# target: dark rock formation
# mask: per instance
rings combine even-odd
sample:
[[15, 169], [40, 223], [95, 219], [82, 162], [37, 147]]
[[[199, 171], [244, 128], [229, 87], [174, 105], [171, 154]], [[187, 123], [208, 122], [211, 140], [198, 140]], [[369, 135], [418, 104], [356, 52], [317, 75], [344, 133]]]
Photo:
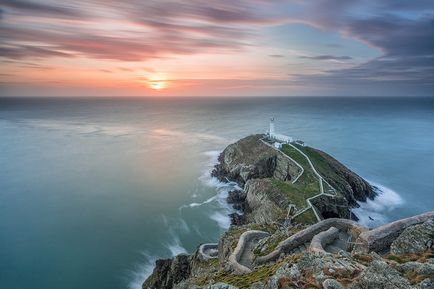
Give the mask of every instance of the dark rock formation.
[[358, 219], [351, 211], [351, 207], [348, 202], [344, 197], [332, 197], [324, 195], [311, 200], [312, 205], [314, 205], [320, 213], [323, 219], [334, 218], [343, 218], [352, 219], [357, 221]]
[[181, 254], [172, 259], [161, 259], [157, 260], [153, 272], [149, 278], [143, 283], [142, 288], [146, 288], [157, 289], [161, 288], [170, 289], [176, 284], [186, 279], [190, 276], [191, 269], [189, 257], [191, 256]]
[[[234, 181], [244, 187], [250, 180], [276, 179], [282, 181], [288, 181], [297, 177], [301, 171], [299, 167], [282, 153], [268, 146], [261, 141], [264, 135], [251, 135], [228, 146], [219, 157], [219, 162], [211, 174], [222, 181]], [[376, 194], [374, 189], [371, 185], [328, 154], [314, 148], [306, 147], [304, 149], [320, 173], [343, 197], [339, 198], [321, 197], [312, 201], [323, 219], [336, 217], [357, 220], [359, 219], [351, 212], [351, 208], [358, 207], [357, 201], [364, 201], [368, 198], [372, 199]], [[259, 200], [269, 204], [274, 203], [281, 210], [286, 210], [288, 205], [287, 199], [281, 196], [270, 203], [266, 202], [273, 191], [269, 185], [265, 191], [264, 186], [251, 182], [249, 187], [256, 186], [260, 191], [254, 192], [250, 189], [250, 196], [257, 194], [261, 195], [268, 194], [268, 196]], [[250, 203], [248, 189], [246, 186], [247, 198], [243, 205], [241, 199], [236, 196], [230, 196], [229, 201], [236, 203], [235, 208], [241, 208], [248, 205], [255, 214], [255, 205]], [[274, 211], [275, 207], [268, 207], [260, 206], [263, 212], [277, 216], [281, 216], [282, 212]], [[262, 216], [262, 221], [270, 221], [269, 216]]]
[[297, 175], [300, 170], [296, 165], [278, 153], [272, 148], [261, 142], [262, 135], [252, 135], [242, 139], [235, 143], [228, 146], [219, 156], [219, 162], [211, 174], [223, 182], [228, 180], [235, 181], [242, 186], [250, 179], [257, 178], [267, 178], [274, 177], [283, 180], [290, 180]]
[[231, 220], [231, 225], [236, 226], [238, 226], [246, 224], [247, 222], [245, 215], [243, 215], [236, 213], [230, 213], [229, 216]]
[[362, 178], [331, 156], [324, 152], [313, 148], [308, 147], [309, 155], [313, 156], [317, 159], [323, 159], [325, 164], [324, 166], [318, 166], [317, 168], [322, 176], [334, 187], [339, 191], [343, 193], [351, 206], [357, 207], [357, 201], [365, 202], [368, 198], [373, 199], [376, 195], [375, 188]]
[[237, 190], [233, 190], [228, 193], [227, 202], [230, 204], [232, 204], [233, 208], [239, 211], [244, 213], [244, 212], [248, 211], [248, 205], [246, 202], [246, 193], [243, 191]]
[[[434, 270], [433, 247], [434, 223], [431, 212], [391, 223], [375, 229], [369, 230], [348, 219], [358, 219], [351, 214], [351, 208], [357, 206], [357, 201], [364, 201], [375, 196], [375, 190], [366, 181], [324, 152], [308, 147], [300, 147], [309, 157], [325, 180], [338, 191], [336, 197], [324, 195], [318, 196], [316, 192], [319, 188], [318, 184], [313, 182], [313, 173], [302, 175], [296, 183], [291, 183], [302, 171], [296, 163], [282, 153], [261, 142], [262, 135], [252, 135], [228, 146], [219, 157], [219, 163], [211, 174], [222, 181], [234, 181], [243, 187], [243, 191], [233, 191], [228, 194], [227, 202], [240, 212], [230, 214], [232, 226], [220, 239], [218, 245], [218, 258], [206, 260], [199, 258], [197, 252], [191, 255], [179, 255], [171, 259], [158, 260], [152, 274], [143, 284], [143, 288], [166, 289], [208, 288], [213, 289], [235, 289], [239, 288], [266, 289], [296, 288], [361, 289], [377, 288], [390, 289], [410, 288], [419, 289], [433, 288]], [[245, 247], [253, 257], [251, 272], [245, 275], [233, 275], [230, 266], [231, 256], [237, 255], [238, 245], [243, 236], [258, 230], [271, 234], [254, 247]], [[303, 209], [308, 198], [324, 220], [306, 228], [299, 224], [286, 222], [289, 208]], [[332, 245], [325, 238], [315, 237], [331, 227], [332, 222], [335, 231]], [[382, 257], [374, 252], [388, 251], [389, 247], [396, 261]], [[356, 241], [353, 246], [337, 246], [340, 240], [346, 240], [350, 237]], [[324, 250], [307, 250], [317, 241]], [[403, 254], [409, 253], [415, 258], [410, 261]], [[336, 248], [340, 250], [327, 250], [327, 246]], [[325, 186], [328, 193], [332, 193], [329, 187]], [[346, 219], [330, 219], [338, 217]], [[356, 250], [358, 246], [364, 250]]]

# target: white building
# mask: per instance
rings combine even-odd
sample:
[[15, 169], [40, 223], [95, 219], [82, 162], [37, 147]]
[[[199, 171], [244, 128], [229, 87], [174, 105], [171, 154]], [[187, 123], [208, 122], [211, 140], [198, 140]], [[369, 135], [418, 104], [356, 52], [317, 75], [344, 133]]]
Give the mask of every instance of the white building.
[[270, 120], [270, 127], [268, 132], [267, 133], [268, 137], [272, 140], [282, 143], [289, 143], [293, 141], [294, 140], [290, 137], [282, 134], [277, 134], [275, 131], [275, 121], [273, 116]]

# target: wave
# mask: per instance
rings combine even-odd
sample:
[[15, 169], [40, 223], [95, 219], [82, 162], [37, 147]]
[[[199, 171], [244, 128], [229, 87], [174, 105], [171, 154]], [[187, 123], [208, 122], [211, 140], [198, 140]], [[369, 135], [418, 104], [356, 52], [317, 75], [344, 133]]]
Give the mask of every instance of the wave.
[[[213, 204], [209, 214], [209, 218], [216, 222], [217, 226], [226, 231], [231, 225], [229, 214], [235, 211], [226, 201], [229, 191], [236, 189], [241, 189], [235, 182], [223, 183], [216, 178], [211, 176], [211, 170], [217, 162], [220, 151], [208, 151], [203, 154], [208, 157], [205, 169], [199, 178], [200, 184], [215, 189], [215, 195], [212, 196], [201, 202], [193, 202], [180, 206], [180, 210], [184, 209], [195, 208], [206, 205]], [[182, 234], [187, 234], [192, 231], [201, 236], [203, 234], [197, 226], [192, 226], [191, 229], [182, 217], [169, 218], [162, 213], [161, 218], [162, 225], [168, 228], [170, 242], [162, 242], [164, 245], [164, 253], [157, 256], [146, 251], [142, 252], [144, 260], [141, 264], [135, 267], [129, 274], [129, 289], [140, 289], [144, 280], [151, 275], [155, 265], [155, 261], [160, 258], [173, 257], [182, 253], [187, 253], [174, 229], [175, 228]], [[200, 192], [194, 191], [191, 198], [198, 199]], [[167, 131], [160, 131], [160, 133], [170, 134]], [[179, 135], [179, 132], [172, 134]]]
[[[136, 265], [133, 269], [128, 272], [128, 277], [127, 277], [129, 289], [142, 289], [142, 285], [145, 280], [151, 275], [154, 269], [156, 261], [161, 258], [161, 256], [157, 256], [148, 252], [149, 251], [142, 251], [141, 254], [144, 260], [141, 264]], [[187, 253], [187, 251], [182, 245], [178, 237], [171, 234], [172, 243], [166, 243], [165, 248], [169, 253], [164, 255], [167, 257], [174, 257], [180, 254]]]
[[[148, 251], [144, 251], [140, 252], [143, 259], [143, 261], [135, 266], [134, 266], [132, 270], [129, 270], [127, 274], [128, 286], [129, 289], [142, 289], [142, 283], [151, 275], [153, 271], [155, 266], [155, 262], [159, 259], [164, 258], [171, 258], [176, 256], [180, 254], [186, 254], [187, 250], [183, 246], [177, 234], [173, 230], [172, 228], [169, 228], [169, 242], [164, 243], [164, 253], [157, 256], [158, 255], [153, 254]], [[181, 221], [185, 223], [184, 219]]]
[[370, 182], [375, 188], [377, 193], [378, 193], [377, 197], [373, 200], [368, 199], [366, 202], [357, 202], [361, 206], [352, 210], [352, 211], [359, 219], [359, 223], [370, 228], [377, 227], [386, 223], [389, 221], [388, 217], [388, 213], [401, 206], [404, 204], [404, 201], [398, 193], [391, 189], [382, 185]]

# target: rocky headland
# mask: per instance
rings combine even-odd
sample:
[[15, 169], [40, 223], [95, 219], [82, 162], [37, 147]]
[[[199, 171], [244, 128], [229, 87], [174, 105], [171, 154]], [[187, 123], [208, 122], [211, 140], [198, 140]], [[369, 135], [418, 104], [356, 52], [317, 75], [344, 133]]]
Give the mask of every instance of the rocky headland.
[[158, 260], [152, 274], [143, 284], [143, 288], [168, 289], [199, 288], [222, 289], [248, 288], [261, 289], [310, 288], [393, 289], [397, 288], [434, 289], [434, 211], [397, 221], [374, 229], [366, 228], [357, 223], [358, 217], [352, 213], [351, 209], [358, 206], [357, 202], [375, 198], [377, 189], [329, 155], [319, 150], [296, 143], [284, 144], [278, 147], [264, 135], [251, 135], [228, 146], [221, 154], [212, 175], [223, 182], [234, 181], [244, 190], [229, 192], [228, 200], [238, 212], [231, 215], [232, 225], [216, 244], [203, 244], [191, 255], [182, 254], [170, 259]]

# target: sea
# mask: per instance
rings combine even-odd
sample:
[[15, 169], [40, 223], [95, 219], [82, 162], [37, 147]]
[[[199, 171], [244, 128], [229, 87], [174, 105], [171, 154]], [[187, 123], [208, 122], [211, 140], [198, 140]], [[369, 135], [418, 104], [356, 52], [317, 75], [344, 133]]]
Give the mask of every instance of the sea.
[[143, 281], [152, 271], [156, 259], [194, 251], [200, 243], [215, 242], [231, 223], [227, 215], [233, 211], [225, 202], [228, 191], [237, 186], [233, 183], [223, 184], [209, 176], [220, 152], [229, 144], [250, 134], [263, 133], [268, 129], [270, 116], [275, 118], [277, 132], [302, 140], [308, 145], [323, 150], [378, 187], [379, 196], [353, 209], [363, 224], [371, 227], [434, 209], [434, 98], [372, 98], [299, 97], [287, 98], [266, 97], [260, 98], [130, 98], [126, 97], [110, 98], [14, 98], [0, 98], [0, 289], [140, 289]]

